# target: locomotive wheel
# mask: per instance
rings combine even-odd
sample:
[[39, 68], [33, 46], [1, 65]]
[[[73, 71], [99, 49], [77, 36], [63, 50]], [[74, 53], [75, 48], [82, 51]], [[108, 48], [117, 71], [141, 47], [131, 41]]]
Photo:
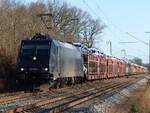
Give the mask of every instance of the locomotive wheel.
[[55, 89], [61, 88], [60, 87], [60, 83], [56, 83], [55, 85]]
[[68, 78], [67, 81], [67, 85], [70, 86], [71, 86], [72, 83], [71, 78]]
[[83, 78], [81, 78], [81, 82], [79, 83], [83, 84], [85, 81], [85, 79]]
[[59, 79], [55, 81], [54, 82], [54, 88], [57, 89], [60, 87], [60, 83]]
[[61, 82], [59, 86], [59, 88], [63, 88], [63, 83]]
[[64, 86], [64, 80], [63, 78], [60, 82], [60, 88], [63, 88]]

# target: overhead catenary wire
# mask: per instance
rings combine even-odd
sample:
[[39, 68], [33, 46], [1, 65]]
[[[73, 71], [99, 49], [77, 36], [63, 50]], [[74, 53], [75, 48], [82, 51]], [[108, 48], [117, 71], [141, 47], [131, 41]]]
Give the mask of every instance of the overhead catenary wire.
[[128, 43], [138, 43], [136, 42], [118, 42], [121, 43], [125, 43], [123, 44]]
[[[114, 24], [113, 23], [104, 12], [101, 8], [98, 1], [97, 3], [96, 1], [96, 6], [103, 14], [107, 20], [108, 22], [109, 20], [109, 24], [110, 22], [112, 26], [116, 29], [122, 33], [127, 35], [131, 37], [144, 44], [149, 45], [149, 44], [139, 39], [135, 36], [134, 36], [128, 32], [124, 32], [123, 30], [119, 28]], [[87, 4], [85, 0], [82, 1], [87, 5], [87, 6], [90, 10], [96, 14], [92, 8]]]
[[[146, 45], [150, 45], [150, 44], [147, 43], [133, 35], [127, 32], [125, 32], [113, 23], [106, 14], [101, 8], [100, 4], [99, 3], [100, 1], [99, 0], [97, 1], [95, 0], [95, 3], [94, 1], [95, 5], [100, 13], [103, 14], [106, 19], [109, 24], [110, 22], [110, 24], [116, 32], [116, 30], [123, 34], [127, 35], [133, 38], [139, 42], [140, 42]], [[91, 8], [85, 0], [83, 0], [84, 3], [89, 9], [90, 10], [96, 15], [95, 11]], [[108, 29], [114, 36], [114, 33], [110, 31], [112, 30], [110, 28]], [[120, 38], [116, 37], [114, 38], [118, 38], [119, 42], [120, 40]]]
[[[99, 5], [99, 1], [94, 0], [96, 1], [94, 2], [98, 9], [98, 10], [102, 15], [103, 13], [103, 15], [108, 23], [112, 26], [114, 30], [120, 31], [122, 34], [122, 30], [120, 29], [114, 24], [113, 23], [102, 9], [100, 3]], [[120, 41], [122, 40], [118, 37], [115, 38], [118, 38], [119, 42]], [[108, 26], [108, 28], [109, 28], [109, 27]]]
[[[86, 1], [87, 0], [82, 0], [83, 2], [90, 11], [91, 9], [91, 13], [92, 12], [97, 16], [99, 16], [97, 17], [101, 19], [99, 15], [101, 12], [98, 13], [94, 11]], [[114, 38], [118, 38], [114, 32], [113, 32], [109, 26], [107, 26], [107, 27], [109, 31], [113, 36]], [[99, 11], [100, 7], [96, 4], [98, 10], [96, 11]], [[122, 41], [120, 39], [117, 40]], [[106, 19], [108, 20], [107, 16]], [[94, 1], [94, 3], [95, 3], [95, 2]]]
[[134, 36], [128, 32], [125, 32], [117, 26], [110, 20], [106, 14], [107, 13], [103, 13], [105, 12], [101, 9], [99, 2], [101, 1], [97, 1], [96, 5], [106, 18], [113, 27], [120, 32], [129, 36], [144, 44], [149, 45], [149, 44], [141, 40], [135, 36]]
[[135, 36], [133, 35], [128, 32], [126, 32], [126, 34], [140, 42], [146, 45], [149, 45], [149, 43], [147, 43], [142, 40], [141, 40]]
[[[101, 1], [98, 0], [97, 2], [99, 3], [96, 3], [97, 8], [99, 8], [99, 9], [103, 14], [107, 20], [108, 21], [109, 21], [111, 25], [112, 25], [114, 29], [116, 29], [120, 32], [129, 36], [133, 38], [139, 42], [140, 42], [146, 45], [150, 46], [150, 43], [145, 42], [142, 40], [131, 34], [127, 32], [125, 32], [121, 29], [119, 28], [114, 24], [113, 23], [104, 12], [101, 8], [99, 2]], [[141, 51], [141, 50], [140, 49], [140, 51]], [[144, 53], [145, 53], [145, 52], [144, 51]]]
[[92, 13], [96, 16], [97, 16], [97, 14], [88, 4], [85, 0], [82, 0], [83, 2], [89, 10], [91, 10]]
[[[99, 19], [101, 19], [101, 16], [100, 18], [99, 13], [95, 12], [86, 1], [87, 0], [82, 0], [83, 2], [89, 10], [93, 13], [94, 13], [95, 16], [98, 16]], [[109, 27], [108, 26], [108, 30], [112, 33], [114, 37], [116, 37], [114, 33], [111, 31]]]
[[[94, 4], [95, 2], [95, 5], [100, 12], [102, 14], [103, 14], [106, 19], [108, 23], [110, 23], [113, 28], [118, 31], [124, 34], [126, 32], [124, 32], [114, 24], [113, 23], [105, 13], [101, 8], [100, 4], [98, 3], [100, 2], [95, 0]], [[121, 41], [121, 39], [117, 37], [115, 38], [118, 38], [119, 41]], [[112, 34], [114, 34], [113, 32]], [[109, 28], [109, 30], [110, 30], [110, 29]]]

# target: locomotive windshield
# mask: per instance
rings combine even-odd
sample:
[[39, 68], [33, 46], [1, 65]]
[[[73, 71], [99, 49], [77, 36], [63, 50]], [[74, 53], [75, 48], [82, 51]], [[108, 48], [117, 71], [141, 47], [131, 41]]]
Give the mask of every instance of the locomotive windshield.
[[22, 45], [21, 50], [21, 54], [45, 54], [43, 55], [49, 54], [49, 51], [50, 47], [49, 43], [45, 42], [38, 42], [40, 41], [34, 42], [36, 41], [32, 42], [33, 41], [29, 42], [30, 41], [26, 42], [23, 42]]
[[48, 67], [49, 60], [50, 56], [50, 47], [51, 41], [49, 40], [23, 40], [21, 44], [20, 53], [19, 51], [18, 60], [18, 65], [20, 65], [26, 67]]
[[22, 54], [49, 54], [49, 46], [47, 45], [23, 45], [22, 48], [22, 52], [21, 50]]

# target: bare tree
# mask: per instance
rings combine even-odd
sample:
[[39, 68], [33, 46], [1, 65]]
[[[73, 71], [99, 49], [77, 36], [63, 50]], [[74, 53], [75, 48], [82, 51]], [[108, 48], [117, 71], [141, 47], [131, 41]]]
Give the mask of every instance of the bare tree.
[[98, 20], [87, 20], [89, 21], [85, 22], [84, 27], [83, 25], [84, 28], [82, 32], [83, 38], [83, 42], [86, 46], [90, 48], [93, 47], [94, 43], [96, 39], [96, 36], [102, 33], [102, 32], [105, 27], [105, 25], [99, 23], [101, 22]]
[[[102, 23], [101, 21], [96, 20], [92, 19], [90, 15], [86, 12], [85, 12], [78, 8], [74, 7], [71, 6], [66, 3], [62, 2], [59, 1], [61, 0], [54, 0], [54, 2], [48, 1], [45, 5], [41, 0], [27, 5], [22, 3], [17, 0], [0, 0], [0, 50], [6, 51], [4, 56], [3, 54], [3, 58], [0, 58], [0, 69], [3, 64], [1, 62], [6, 60], [2, 60], [4, 57], [8, 59], [9, 59], [7, 63], [15, 63], [16, 56], [17, 52], [17, 48], [20, 43], [20, 41], [26, 37], [30, 37], [39, 32], [48, 33], [50, 34], [51, 38], [59, 39], [59, 40], [67, 42], [81, 42], [85, 43], [88, 47], [92, 47], [94, 44], [96, 37], [100, 35], [105, 27]], [[48, 29], [42, 24], [41, 19], [36, 16], [36, 15], [42, 13], [51, 13], [52, 17], [48, 19], [46, 19], [46, 21], [48, 25], [52, 29]]]
[[131, 60], [130, 61], [139, 65], [142, 65], [142, 59], [137, 57], [136, 57]]
[[82, 11], [82, 10], [75, 7], [68, 6], [66, 3], [61, 2], [58, 0], [54, 0], [54, 2], [49, 1], [47, 4], [49, 4], [48, 5], [41, 3], [43, 2], [38, 2], [32, 3], [27, 6], [22, 4], [17, 3], [16, 0], [2, 0], [1, 3], [0, 12], [1, 13], [0, 18], [1, 21], [0, 26], [0, 32], [2, 40], [2, 46], [5, 46], [6, 42], [10, 46], [7, 48], [7, 52], [10, 53], [16, 50], [16, 47], [22, 38], [31, 36], [37, 32], [42, 32], [46, 33], [47, 29], [40, 23], [42, 23], [40, 19], [36, 17], [37, 14], [42, 13], [47, 13], [47, 12], [52, 14], [52, 17], [48, 20], [46, 20], [51, 28], [50, 33], [51, 37], [55, 37], [57, 39], [64, 41], [68, 41], [72, 42], [77, 41], [85, 43], [88, 47], [92, 47], [94, 44], [96, 37], [97, 36], [101, 33], [105, 27], [101, 22], [101, 21], [91, 19], [91, 16], [86, 12]]

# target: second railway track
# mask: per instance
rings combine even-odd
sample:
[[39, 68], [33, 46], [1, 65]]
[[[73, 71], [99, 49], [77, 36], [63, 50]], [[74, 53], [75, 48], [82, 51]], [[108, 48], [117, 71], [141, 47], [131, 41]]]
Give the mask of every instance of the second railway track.
[[100, 86], [97, 86], [93, 84], [93, 87], [87, 88], [83, 87], [82, 89], [75, 90], [69, 93], [64, 94], [66, 95], [62, 95], [52, 98], [47, 98], [43, 100], [39, 101], [26, 105], [22, 106], [18, 106], [18, 107], [12, 109], [6, 110], [7, 112], [8, 113], [25, 112], [23, 111], [30, 112], [49, 112], [56, 113], [61, 112], [75, 106], [92, 99], [93, 98], [98, 97], [96, 96], [101, 96], [103, 94], [110, 92], [112, 90], [116, 90], [118, 89], [126, 86], [133, 83], [134, 80], [134, 82], [140, 79], [132, 80], [136, 78], [130, 78], [132, 79], [122, 80], [118, 81], [118, 82], [114, 80], [114, 82], [109, 82], [102, 86], [100, 85], [102, 84], [96, 84]]
[[54, 90], [56, 89], [52, 89], [49, 91], [38, 93], [25, 93], [22, 91], [13, 93], [3, 94], [0, 95], [0, 104], [6, 104], [13, 103], [13, 102], [26, 100], [28, 98], [39, 96], [46, 96], [50, 94], [61, 93], [62, 93], [72, 88], [75, 88], [77, 86], [72, 86], [74, 87], [69, 87], [58, 89]]

